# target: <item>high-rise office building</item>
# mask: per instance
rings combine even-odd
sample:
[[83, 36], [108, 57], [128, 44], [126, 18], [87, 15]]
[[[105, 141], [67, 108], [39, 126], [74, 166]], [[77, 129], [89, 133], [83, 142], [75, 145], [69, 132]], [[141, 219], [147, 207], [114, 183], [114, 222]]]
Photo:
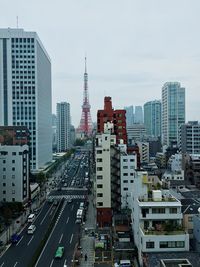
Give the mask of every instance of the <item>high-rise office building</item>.
[[190, 121], [186, 124], [182, 124], [179, 131], [179, 148], [180, 148], [182, 153], [196, 154], [200, 154], [200, 123], [199, 125], [198, 121]]
[[71, 128], [70, 117], [70, 104], [66, 102], [60, 102], [62, 103], [57, 103], [57, 151], [59, 152], [66, 151], [70, 146], [70, 132]]
[[26, 32], [22, 29], [6, 29], [0, 29], [0, 114], [0, 126], [27, 126], [30, 133], [30, 145], [29, 149], [30, 163], [30, 168], [32, 171], [37, 170], [52, 159], [51, 103], [51, 64], [50, 59], [41, 42], [36, 32]]
[[132, 126], [134, 122], [134, 111], [133, 106], [127, 106], [129, 107], [124, 107], [124, 108], [126, 111], [126, 123], [127, 127], [130, 126]]
[[134, 119], [134, 123], [137, 123], [142, 124], [143, 122], [143, 110], [142, 106], [135, 106], [135, 112]]
[[144, 104], [144, 124], [146, 128], [146, 131], [147, 135], [154, 137], [160, 137], [161, 135], [161, 101], [157, 100], [153, 100], [155, 101], [150, 101]]
[[185, 88], [181, 87], [181, 84], [177, 82], [166, 82], [162, 88], [162, 141], [163, 145], [167, 145], [169, 146], [171, 142], [178, 142], [178, 138], [179, 130], [180, 125], [185, 123]]

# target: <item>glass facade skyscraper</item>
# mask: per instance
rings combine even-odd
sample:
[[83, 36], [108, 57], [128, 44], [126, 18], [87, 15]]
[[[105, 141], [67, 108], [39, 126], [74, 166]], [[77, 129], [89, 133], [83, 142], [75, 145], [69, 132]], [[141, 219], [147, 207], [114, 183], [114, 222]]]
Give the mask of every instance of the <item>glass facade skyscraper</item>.
[[144, 124], [146, 128], [146, 131], [148, 136], [157, 137], [161, 137], [161, 101], [157, 100], [153, 100], [155, 101], [150, 101], [144, 104]]
[[170, 145], [172, 141], [174, 141], [178, 142], [179, 131], [180, 125], [185, 123], [185, 88], [181, 87], [181, 84], [177, 82], [166, 82], [162, 88], [162, 141], [163, 145]]

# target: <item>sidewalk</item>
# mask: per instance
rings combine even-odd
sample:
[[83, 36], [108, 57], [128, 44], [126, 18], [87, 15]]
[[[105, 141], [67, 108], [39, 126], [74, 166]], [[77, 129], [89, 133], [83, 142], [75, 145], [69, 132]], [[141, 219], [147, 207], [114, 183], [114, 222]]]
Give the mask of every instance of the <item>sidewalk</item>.
[[[83, 227], [82, 237], [80, 241], [80, 244], [82, 248], [83, 257], [81, 259], [80, 263], [80, 267], [93, 267], [94, 265], [94, 238], [93, 236], [89, 236], [85, 231], [86, 227], [88, 229], [95, 229], [96, 227], [96, 213], [95, 215], [96, 210], [93, 204], [93, 195], [90, 195], [88, 201], [89, 199], [89, 204], [86, 219], [86, 221]], [[85, 254], [87, 254], [87, 261], [85, 261]]]

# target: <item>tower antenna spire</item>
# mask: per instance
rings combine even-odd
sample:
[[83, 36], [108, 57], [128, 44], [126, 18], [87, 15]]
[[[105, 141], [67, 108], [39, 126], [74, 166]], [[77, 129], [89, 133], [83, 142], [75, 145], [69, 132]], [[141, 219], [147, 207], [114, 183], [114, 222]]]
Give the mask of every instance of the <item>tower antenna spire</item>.
[[87, 73], [87, 58], [85, 54], [85, 73]]

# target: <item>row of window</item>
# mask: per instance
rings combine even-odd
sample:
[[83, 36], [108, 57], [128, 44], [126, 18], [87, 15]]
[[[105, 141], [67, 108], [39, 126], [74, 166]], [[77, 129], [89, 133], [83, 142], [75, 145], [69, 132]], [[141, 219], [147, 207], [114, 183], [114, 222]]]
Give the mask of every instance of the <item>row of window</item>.
[[[160, 241], [159, 243], [159, 247], [162, 248], [181, 248], [185, 247], [185, 242], [183, 241]], [[155, 242], [149, 241], [150, 242], [146, 242], [146, 247], [147, 249], [152, 248], [150, 249], [155, 248]]]

